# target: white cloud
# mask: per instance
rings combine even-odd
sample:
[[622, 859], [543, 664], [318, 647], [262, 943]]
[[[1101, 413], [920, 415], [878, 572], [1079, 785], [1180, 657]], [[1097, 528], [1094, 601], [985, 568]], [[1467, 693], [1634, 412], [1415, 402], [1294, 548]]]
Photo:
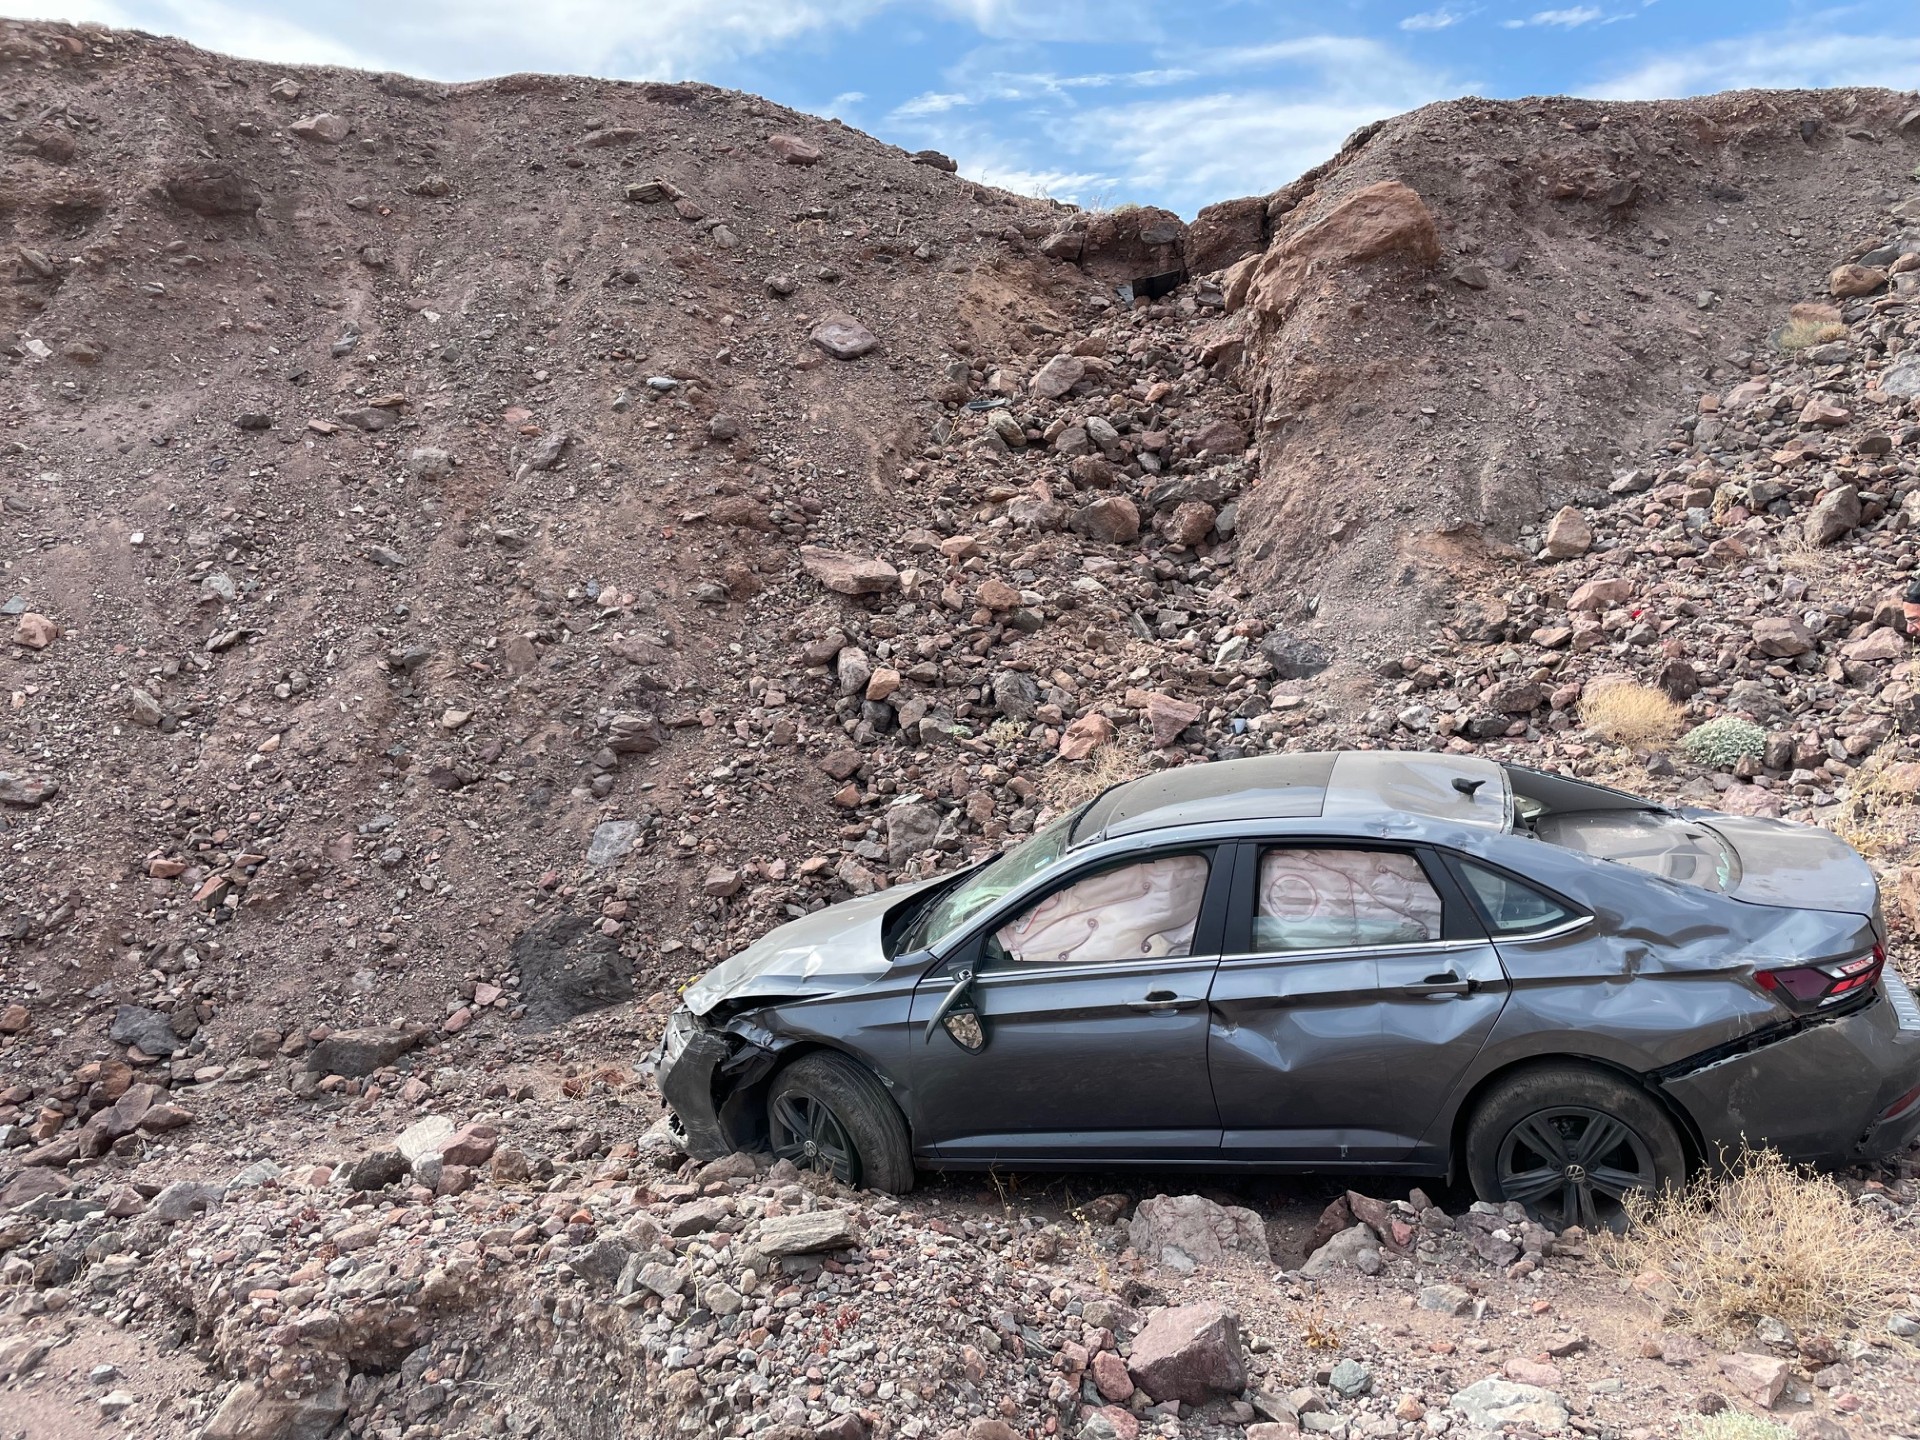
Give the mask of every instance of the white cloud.
[[1816, 33], [1795, 27], [1694, 46], [1676, 54], [1660, 56], [1581, 91], [1602, 99], [1648, 99], [1706, 94], [1729, 89], [1882, 86], [1895, 89], [1910, 89], [1920, 69], [1920, 36]]
[[1398, 28], [1404, 31], [1435, 31], [1445, 29], [1457, 24], [1466, 17], [1466, 12], [1443, 6], [1437, 9], [1408, 15], [1399, 22]]
[[65, 19], [92, 19], [171, 34], [222, 53], [283, 63], [344, 64], [397, 69], [439, 80], [470, 80], [518, 70], [595, 74], [647, 79], [686, 79], [734, 58], [772, 50], [816, 33], [853, 28], [895, 0], [649, 0], [643, 7], [626, 0], [548, 0], [531, 7], [522, 0], [415, 0], [399, 5], [368, 0], [341, 0], [323, 7], [292, 0], [45, 0], [0, 0], [0, 14], [53, 14]]
[[935, 0], [937, 7], [964, 20], [989, 38], [1028, 41], [1110, 41], [1121, 36], [1136, 44], [1159, 39], [1161, 29], [1153, 0], [1027, 0]]
[[1503, 22], [1506, 28], [1541, 27], [1575, 28], [1593, 23], [1607, 18], [1603, 10], [1595, 6], [1579, 6], [1568, 8], [1539, 11], [1524, 19], [1511, 19]]

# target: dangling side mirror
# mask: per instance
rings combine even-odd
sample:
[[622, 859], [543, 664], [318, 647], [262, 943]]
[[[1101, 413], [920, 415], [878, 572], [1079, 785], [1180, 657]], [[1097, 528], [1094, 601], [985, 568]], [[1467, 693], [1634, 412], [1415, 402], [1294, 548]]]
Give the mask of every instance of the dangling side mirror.
[[[974, 973], [971, 966], [962, 966], [953, 972], [954, 983], [929, 1018], [923, 1032], [923, 1043], [929, 1043], [936, 1029], [941, 1027], [951, 1014], [961, 1009], [973, 983]], [[977, 1016], [968, 1005], [964, 1012], [972, 1016], [975, 1030], [980, 1028]], [[981, 1047], [977, 1044], [964, 1048], [977, 1049]], [[949, 1025], [949, 1034], [954, 1033]], [[984, 1043], [983, 1035], [980, 1043]]]
[[986, 1042], [986, 1035], [979, 1015], [971, 1005], [961, 1005], [948, 1012], [942, 1021], [943, 1027], [956, 1044], [969, 1053], [978, 1053], [983, 1050]]

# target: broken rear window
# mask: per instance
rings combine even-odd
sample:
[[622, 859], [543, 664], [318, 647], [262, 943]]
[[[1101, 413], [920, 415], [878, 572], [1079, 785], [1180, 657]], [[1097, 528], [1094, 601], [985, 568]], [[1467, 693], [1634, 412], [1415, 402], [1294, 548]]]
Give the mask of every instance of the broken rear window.
[[1668, 880], [1726, 893], [1740, 881], [1739, 863], [1733, 850], [1709, 828], [1678, 815], [1650, 810], [1615, 810], [1595, 812], [1543, 814], [1532, 820], [1531, 831], [1538, 839], [1601, 859], [1624, 864]]

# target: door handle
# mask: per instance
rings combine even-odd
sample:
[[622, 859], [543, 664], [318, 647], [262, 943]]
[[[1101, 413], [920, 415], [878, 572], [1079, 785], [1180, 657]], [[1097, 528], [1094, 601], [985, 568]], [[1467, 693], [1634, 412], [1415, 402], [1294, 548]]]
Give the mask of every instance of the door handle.
[[1150, 992], [1142, 999], [1127, 1003], [1129, 1009], [1151, 1013], [1173, 1011], [1189, 1008], [1205, 1003], [1203, 998], [1178, 995], [1171, 991], [1155, 990]]
[[1452, 971], [1430, 975], [1422, 982], [1403, 987], [1404, 993], [1417, 997], [1446, 996], [1467, 996], [1471, 990], [1473, 981], [1462, 978]]

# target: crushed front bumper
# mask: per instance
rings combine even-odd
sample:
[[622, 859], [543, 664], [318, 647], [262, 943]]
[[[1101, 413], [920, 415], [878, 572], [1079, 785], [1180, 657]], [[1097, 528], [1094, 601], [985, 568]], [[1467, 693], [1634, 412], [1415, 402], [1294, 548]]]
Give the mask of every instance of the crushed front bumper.
[[1873, 1001], [1861, 1009], [1830, 1018], [1814, 1017], [1775, 1040], [1689, 1069], [1677, 1067], [1656, 1077], [1664, 1091], [1693, 1118], [1710, 1163], [1748, 1147], [1771, 1146], [1795, 1161], [1829, 1165], [1882, 1160], [1905, 1150], [1920, 1134], [1920, 1006], [1900, 978], [1889, 969]]
[[671, 1016], [652, 1060], [656, 1081], [685, 1138], [687, 1153], [697, 1160], [712, 1160], [752, 1144], [757, 1134], [759, 1117], [753, 1113], [752, 1087], [770, 1071], [776, 1059], [773, 1052], [740, 1035], [706, 1025], [684, 1007]]

